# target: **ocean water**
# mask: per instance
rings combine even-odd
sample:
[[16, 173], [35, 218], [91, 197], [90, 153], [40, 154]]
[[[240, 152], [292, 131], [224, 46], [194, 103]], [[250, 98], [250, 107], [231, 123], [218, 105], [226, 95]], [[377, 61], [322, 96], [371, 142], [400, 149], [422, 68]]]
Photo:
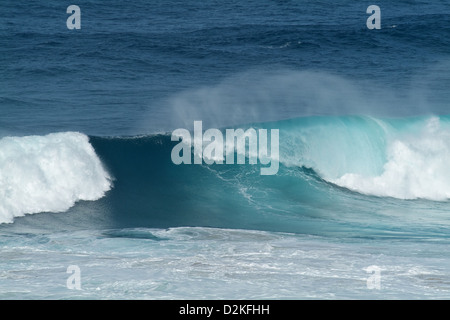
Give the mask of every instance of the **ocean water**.
[[[40, 0], [27, 3], [3, 0], [0, 8], [0, 299], [450, 299], [450, 57], [450, 4], [439, 1], [313, 1], [165, 1], [77, 1], [81, 11], [81, 29], [69, 30], [66, 24], [68, 3]], [[170, 154], [178, 142], [170, 138], [176, 128], [193, 129], [194, 121], [202, 121], [203, 129], [216, 128], [224, 132], [228, 128], [279, 130], [279, 169], [276, 175], [260, 175], [261, 164], [174, 164]], [[368, 5], [381, 7], [381, 30], [369, 30], [366, 25]]]

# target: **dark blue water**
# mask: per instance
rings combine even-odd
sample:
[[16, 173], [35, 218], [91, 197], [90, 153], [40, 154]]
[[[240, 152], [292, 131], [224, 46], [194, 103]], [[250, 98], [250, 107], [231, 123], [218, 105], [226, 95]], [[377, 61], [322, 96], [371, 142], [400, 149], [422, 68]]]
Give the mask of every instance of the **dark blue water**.
[[[37, 1], [27, 4], [5, 0], [0, 5], [0, 257], [0, 298], [237, 298], [234, 292], [244, 292], [240, 298], [386, 298], [449, 297], [448, 253], [450, 181], [450, 124], [449, 120], [450, 50], [450, 4], [433, 1], [360, 2], [258, 1], [78, 1], [81, 12], [81, 30], [67, 30], [67, 5], [57, 1]], [[260, 176], [260, 165], [174, 165], [169, 154], [175, 145], [169, 134], [176, 128], [192, 128], [194, 120], [203, 120], [204, 129], [237, 127], [280, 129], [280, 169], [275, 176]], [[74, 292], [65, 287], [67, 265], [79, 265], [85, 274], [84, 292]], [[382, 270], [382, 289], [373, 291], [366, 285], [367, 268], [374, 264]], [[368, 5], [381, 7], [381, 30], [369, 30], [366, 25]], [[103, 267], [115, 276], [114, 284], [104, 274]], [[16, 282], [16, 273], [24, 275]]]
[[[306, 87], [308, 76], [293, 80], [290, 88], [272, 86], [273, 95], [283, 94], [290, 110], [288, 115], [358, 113], [368, 113], [366, 105], [383, 98], [376, 106], [370, 105], [370, 111], [401, 115], [428, 112], [446, 113], [449, 27], [448, 4], [417, 1], [378, 1], [382, 14], [382, 30], [368, 30], [366, 24], [368, 3], [345, 1], [339, 3], [296, 1], [211, 1], [207, 3], [161, 1], [124, 3], [119, 1], [82, 1], [77, 4], [81, 8], [82, 26], [80, 30], [68, 30], [66, 26], [66, 6], [57, 1], [39, 1], [29, 4], [3, 1], [0, 28], [2, 78], [0, 88], [2, 130], [22, 134], [75, 130], [97, 135], [138, 134], [172, 129], [179, 124], [173, 110], [173, 98], [182, 92], [206, 87], [210, 91], [221, 83], [242, 73], [251, 73], [241, 82], [245, 84], [265, 81], [261, 72], [300, 72], [306, 70], [347, 79], [364, 98], [360, 106], [346, 106], [342, 95], [336, 110], [330, 106], [315, 106], [313, 97], [302, 102], [299, 97], [323, 90], [337, 90], [329, 85], [326, 78], [318, 80], [313, 89]], [[245, 107], [245, 100], [235, 98], [234, 107]], [[258, 95], [258, 88], [251, 88], [249, 95]], [[284, 109], [288, 107], [279, 104], [270, 108]]]

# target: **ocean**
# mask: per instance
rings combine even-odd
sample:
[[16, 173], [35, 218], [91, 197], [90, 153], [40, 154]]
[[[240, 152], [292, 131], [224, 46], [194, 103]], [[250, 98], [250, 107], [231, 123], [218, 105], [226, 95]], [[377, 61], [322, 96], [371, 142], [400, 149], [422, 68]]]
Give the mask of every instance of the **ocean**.
[[[450, 299], [450, 26], [450, 3], [439, 1], [306, 1], [302, 0], [216, 1], [135, 0], [130, 2], [81, 0], [71, 4], [55, 0], [26, 2], [2, 0], [0, 12], [0, 299], [408, 299]], [[248, 161], [232, 164], [209, 161], [175, 164], [171, 155], [180, 142], [171, 135], [177, 128], [193, 132], [194, 121], [202, 121], [203, 130], [226, 133], [230, 129], [279, 132], [279, 153], [269, 155], [278, 165], [275, 174], [262, 175], [263, 162], [251, 163], [252, 152], [233, 147], [231, 155]], [[369, 28], [370, 5], [378, 5], [380, 28]], [[182, 155], [195, 159], [195, 147]], [[74, 11], [66, 9], [75, 4], [80, 11]], [[79, 21], [78, 29], [69, 23]]]

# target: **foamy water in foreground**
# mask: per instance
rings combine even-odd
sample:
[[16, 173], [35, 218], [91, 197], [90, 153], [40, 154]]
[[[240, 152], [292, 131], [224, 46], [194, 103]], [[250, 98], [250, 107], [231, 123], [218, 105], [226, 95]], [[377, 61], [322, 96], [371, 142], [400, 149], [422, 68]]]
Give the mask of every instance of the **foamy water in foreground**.
[[[224, 229], [196, 228], [163, 229], [131, 229], [88, 232], [56, 233], [45, 235], [9, 235], [7, 244], [4, 237], [0, 248], [3, 259], [0, 264], [0, 298], [5, 299], [318, 299], [383, 299], [450, 298], [450, 274], [447, 267], [446, 240], [436, 241], [419, 240], [407, 243], [390, 239], [367, 241], [362, 245], [358, 240], [337, 242], [328, 238], [280, 233]], [[67, 281], [71, 275], [66, 269], [73, 264], [79, 267], [81, 290], [67, 289]], [[370, 267], [379, 267], [379, 290], [373, 284], [374, 274]]]

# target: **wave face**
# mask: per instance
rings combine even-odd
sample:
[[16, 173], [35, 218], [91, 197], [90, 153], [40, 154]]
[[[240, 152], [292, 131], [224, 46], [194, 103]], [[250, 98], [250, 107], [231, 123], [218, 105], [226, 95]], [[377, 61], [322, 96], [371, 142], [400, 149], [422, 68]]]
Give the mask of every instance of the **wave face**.
[[[417, 236], [417, 228], [412, 217], [420, 217], [420, 232], [441, 232], [433, 229], [427, 230], [424, 219], [441, 219], [441, 227], [447, 220], [441, 215], [448, 211], [450, 192], [450, 171], [446, 165], [450, 160], [450, 117], [427, 117], [388, 119], [354, 116], [339, 117], [306, 117], [266, 123], [250, 124], [243, 128], [280, 129], [279, 154], [280, 168], [275, 176], [260, 175], [260, 164], [208, 164], [175, 165], [171, 160], [171, 151], [178, 141], [171, 141], [170, 134], [128, 137], [88, 137], [75, 133], [65, 133], [40, 136], [2, 139], [2, 162], [4, 167], [2, 179], [2, 222], [10, 222], [13, 218], [27, 213], [64, 211], [72, 207], [62, 220], [65, 225], [84, 225], [98, 227], [99, 222], [115, 228], [141, 227], [164, 228], [187, 226], [232, 228], [317, 234], [373, 235], [406, 233], [410, 236]], [[44, 214], [35, 216], [34, 224], [48, 224]], [[78, 200], [98, 200], [90, 202], [80, 202], [74, 205]], [[422, 210], [426, 206], [425, 218]]]
[[67, 210], [80, 200], [96, 200], [102, 197], [111, 187], [109, 175], [103, 168], [101, 163], [90, 143], [87, 136], [79, 133], [67, 132], [65, 133], [56, 133], [43, 136], [7, 137], [0, 140], [0, 223], [12, 222], [15, 217], [41, 212], [61, 212]]
[[170, 141], [170, 135], [118, 138], [91, 137], [91, 143], [115, 179], [115, 185], [104, 201], [109, 209], [110, 218], [121, 227], [157, 227], [196, 226], [219, 227], [321, 234], [325, 232], [349, 232], [348, 225], [336, 227], [336, 221], [350, 221], [358, 226], [370, 224], [373, 232], [392, 231], [405, 221], [382, 221], [390, 212], [411, 217], [421, 214], [422, 204], [430, 201], [434, 203], [431, 207], [439, 214], [447, 210], [450, 196], [450, 171], [446, 165], [450, 159], [450, 117], [429, 117], [386, 119], [354, 116], [341, 117], [307, 117], [274, 122], [247, 125], [254, 128], [280, 129], [280, 168], [278, 174], [273, 176], [260, 176], [260, 165], [228, 165], [224, 164], [200, 165], [173, 165], [170, 156], [172, 148], [179, 142]]

